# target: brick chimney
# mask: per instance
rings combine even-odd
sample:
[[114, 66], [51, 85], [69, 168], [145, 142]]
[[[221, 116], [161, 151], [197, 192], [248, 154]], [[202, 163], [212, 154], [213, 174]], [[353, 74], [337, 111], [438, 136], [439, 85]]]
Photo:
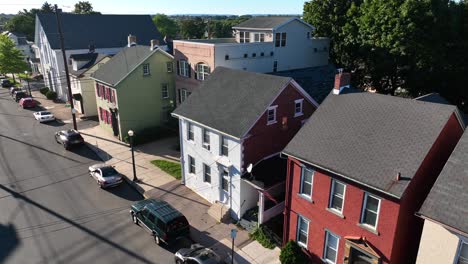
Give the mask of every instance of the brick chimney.
[[159, 40], [155, 39], [152, 39], [150, 42], [150, 49], [153, 50], [157, 49], [159, 45]]
[[128, 37], [128, 47], [135, 46], [137, 44], [136, 41], [136, 36], [131, 34], [129, 34]]
[[335, 81], [334, 85], [333, 94], [337, 95], [341, 93], [341, 91], [345, 88], [349, 88], [350, 86], [351, 74], [346, 72], [343, 72], [343, 69], [338, 69], [338, 73], [335, 76]]

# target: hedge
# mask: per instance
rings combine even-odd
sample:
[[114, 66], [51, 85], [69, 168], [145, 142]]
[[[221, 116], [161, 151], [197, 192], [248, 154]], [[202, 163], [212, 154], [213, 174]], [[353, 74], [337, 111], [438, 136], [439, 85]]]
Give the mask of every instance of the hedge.
[[57, 98], [57, 93], [53, 91], [48, 91], [46, 94], [47, 99], [52, 100], [58, 99]]
[[49, 88], [47, 87], [43, 87], [45, 88], [42, 88], [39, 90], [41, 94], [45, 95], [49, 92]]
[[280, 262], [283, 264], [299, 264], [306, 263], [306, 257], [299, 245], [295, 242], [295, 241], [291, 240], [287, 242], [287, 244], [281, 249], [280, 258]]

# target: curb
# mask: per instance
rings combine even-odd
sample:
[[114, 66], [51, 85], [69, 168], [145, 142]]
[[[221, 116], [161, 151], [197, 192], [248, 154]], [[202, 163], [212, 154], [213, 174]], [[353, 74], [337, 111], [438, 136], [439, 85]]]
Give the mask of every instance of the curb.
[[[128, 185], [129, 185], [135, 190], [139, 193], [146, 199], [150, 197], [141, 186], [131, 180], [127, 175], [121, 174]], [[105, 157], [104, 159], [101, 155], [101, 152], [99, 148], [92, 144], [87, 142], [85, 142], [85, 145], [91, 150], [105, 163]]]

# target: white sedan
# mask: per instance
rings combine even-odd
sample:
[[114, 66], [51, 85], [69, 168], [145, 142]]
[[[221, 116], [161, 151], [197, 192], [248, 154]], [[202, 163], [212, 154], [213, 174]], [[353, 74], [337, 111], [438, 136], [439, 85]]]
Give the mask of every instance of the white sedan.
[[112, 187], [121, 184], [123, 181], [122, 175], [115, 170], [114, 167], [106, 164], [96, 164], [91, 166], [90, 166], [88, 170], [89, 171], [89, 175], [95, 179], [98, 185], [102, 188]]
[[45, 122], [53, 121], [55, 120], [55, 116], [50, 112], [46, 111], [41, 111], [37, 112], [34, 112], [33, 114], [36, 120], [38, 120], [40, 123]]

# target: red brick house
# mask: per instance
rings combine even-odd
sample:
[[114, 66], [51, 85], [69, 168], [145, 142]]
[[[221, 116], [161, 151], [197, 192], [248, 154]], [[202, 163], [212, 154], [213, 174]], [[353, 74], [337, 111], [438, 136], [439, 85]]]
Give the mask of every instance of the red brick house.
[[[232, 217], [238, 219], [249, 209], [256, 206], [259, 199], [258, 189], [242, 177], [249, 165], [254, 165], [266, 158], [279, 154], [317, 107], [316, 101], [291, 78], [268, 75], [221, 67], [217, 67], [200, 88], [195, 90], [191, 96], [172, 113], [179, 121], [182, 171], [182, 183], [210, 202], [222, 204], [224, 208], [228, 208]], [[284, 183], [285, 173], [282, 180]]]
[[344, 73], [337, 76], [334, 89], [282, 153], [288, 156], [286, 197], [283, 242], [294, 240], [304, 248], [313, 263], [415, 263], [423, 221], [415, 215], [464, 131], [464, 125], [456, 106], [424, 102], [384, 95], [360, 92], [347, 88], [350, 76]]

